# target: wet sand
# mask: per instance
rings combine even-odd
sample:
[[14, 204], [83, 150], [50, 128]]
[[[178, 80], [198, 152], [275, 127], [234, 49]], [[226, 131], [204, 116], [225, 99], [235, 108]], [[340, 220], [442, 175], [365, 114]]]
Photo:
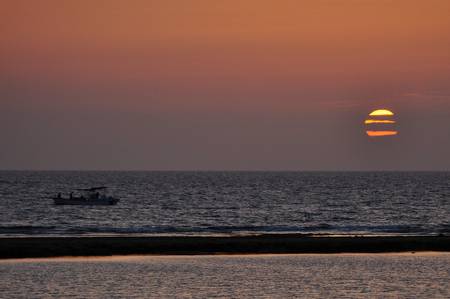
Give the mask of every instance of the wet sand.
[[334, 236], [316, 237], [293, 234], [275, 234], [271, 235], [214, 237], [186, 236], [132, 237], [38, 237], [16, 238], [0, 238], [0, 258], [22, 258], [76, 256], [144, 255], [194, 255], [217, 254], [280, 254], [295, 253], [299, 254], [306, 253], [379, 253], [421, 251], [450, 251], [450, 236], [372, 236], [338, 237]]

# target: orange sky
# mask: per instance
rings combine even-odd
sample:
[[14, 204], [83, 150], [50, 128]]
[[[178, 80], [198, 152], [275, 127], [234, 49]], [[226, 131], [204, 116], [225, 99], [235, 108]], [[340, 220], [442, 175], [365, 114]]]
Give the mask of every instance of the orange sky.
[[[450, 167], [443, 150], [437, 154], [427, 147], [438, 139], [445, 149], [450, 149], [449, 132], [450, 86], [450, 1], [345, 0], [277, 1], [170, 1], [21, 1], [11, 0], [0, 3], [0, 98], [5, 136], [20, 136], [6, 147], [3, 154], [15, 159], [0, 158], [0, 168], [88, 168], [94, 160], [89, 152], [77, 155], [73, 166], [64, 164], [74, 143], [92, 144], [96, 137], [89, 134], [93, 131], [107, 136], [91, 150], [101, 156], [102, 147], [116, 143], [114, 132], [120, 131], [124, 148], [140, 148], [128, 162], [126, 149], [111, 153], [109, 160], [100, 160], [94, 168], [192, 169], [253, 168], [284, 169], [369, 169], [381, 165], [367, 159], [382, 151], [381, 159], [389, 158], [384, 167], [408, 168], [412, 160], [418, 168], [436, 169]], [[369, 112], [380, 107], [395, 109], [400, 132], [396, 149], [401, 152], [414, 146], [414, 138], [426, 139], [406, 158], [400, 153], [393, 156], [367, 141], [362, 123]], [[62, 146], [65, 152], [56, 157], [45, 145], [38, 156], [22, 149], [32, 146], [39, 138], [47, 140], [49, 147]], [[56, 123], [63, 115], [81, 127], [58, 127]], [[417, 162], [416, 155], [423, 157], [423, 153], [434, 155], [430, 160]], [[324, 161], [320, 155], [336, 155], [336, 160]], [[222, 148], [234, 143], [235, 150], [232, 154]], [[127, 124], [119, 129], [115, 117], [119, 117]], [[183, 137], [193, 132], [199, 133], [192, 141]], [[68, 134], [76, 135], [72, 141], [59, 138]], [[265, 148], [254, 162], [249, 162], [261, 148]], [[208, 149], [208, 158], [198, 153], [203, 148]], [[11, 127], [18, 118], [22, 121], [11, 132]], [[178, 148], [193, 157], [179, 158], [184, 154]], [[35, 127], [37, 131], [30, 134], [30, 127]], [[84, 114], [88, 106], [91, 114]]]
[[2, 58], [6, 60], [6, 69], [21, 79], [38, 75], [47, 76], [49, 80], [79, 80], [83, 83], [120, 82], [128, 83], [154, 80], [174, 84], [181, 84], [186, 80], [195, 85], [205, 84], [222, 85], [221, 80], [233, 80], [236, 85], [260, 84], [263, 79], [278, 84], [298, 84], [300, 80], [318, 84], [333, 78], [348, 84], [360, 76], [371, 78], [406, 76], [414, 80], [432, 80], [448, 72], [449, 55], [450, 4], [446, 1], [283, 1], [276, 5], [271, 1], [113, 1], [7, 1], [2, 14]]

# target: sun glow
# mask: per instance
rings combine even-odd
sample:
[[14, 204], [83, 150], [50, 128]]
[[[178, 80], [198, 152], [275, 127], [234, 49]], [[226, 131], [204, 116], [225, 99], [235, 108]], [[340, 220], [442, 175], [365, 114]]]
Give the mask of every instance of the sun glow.
[[369, 116], [392, 116], [395, 114], [391, 111], [386, 109], [378, 109], [380, 110], [376, 110], [370, 113]]

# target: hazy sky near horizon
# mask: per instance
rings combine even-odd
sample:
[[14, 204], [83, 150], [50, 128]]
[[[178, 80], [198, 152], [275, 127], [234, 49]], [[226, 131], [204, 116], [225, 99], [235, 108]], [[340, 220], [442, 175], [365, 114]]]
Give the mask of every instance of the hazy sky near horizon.
[[[235, 170], [450, 170], [450, 0], [389, 0], [231, 1], [227, 0], [101, 1], [47, 1], [2, 0], [0, 6], [0, 169]], [[368, 138], [363, 123], [367, 114], [378, 108], [393, 109], [400, 135], [387, 138]]]

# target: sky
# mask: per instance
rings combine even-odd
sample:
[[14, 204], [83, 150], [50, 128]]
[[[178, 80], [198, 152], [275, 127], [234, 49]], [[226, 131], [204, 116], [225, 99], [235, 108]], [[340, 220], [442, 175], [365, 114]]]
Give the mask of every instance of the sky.
[[[55, 170], [393, 170], [450, 170], [450, 0], [312, 0], [308, 1], [222, 0], [149, 1], [129, 0], [88, 0], [48, 1], [0, 0], [0, 169]], [[364, 121], [371, 111], [383, 108], [394, 111], [398, 136], [368, 138]]]

